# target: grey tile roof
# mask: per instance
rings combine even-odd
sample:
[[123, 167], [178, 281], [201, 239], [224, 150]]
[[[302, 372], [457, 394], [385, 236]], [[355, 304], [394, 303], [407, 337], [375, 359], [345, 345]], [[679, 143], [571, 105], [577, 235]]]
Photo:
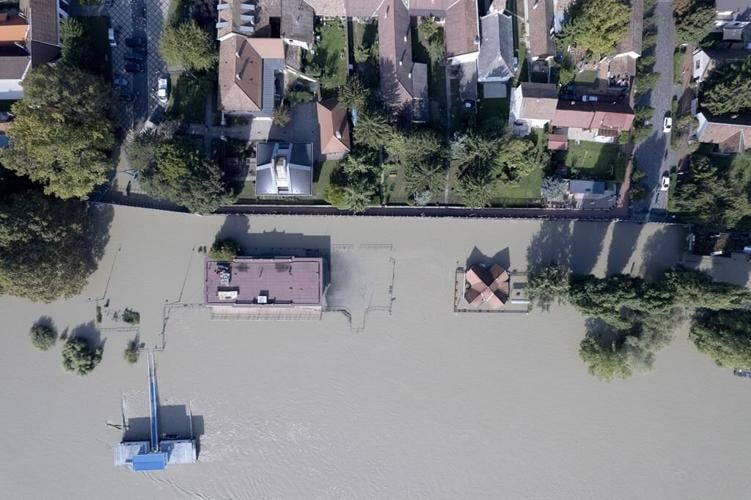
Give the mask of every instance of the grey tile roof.
[[310, 47], [313, 44], [315, 11], [305, 0], [282, 0], [281, 7], [281, 34], [282, 38], [294, 40], [305, 43]]
[[483, 82], [490, 79], [497, 81], [506, 81], [514, 75], [513, 66], [513, 22], [511, 16], [497, 12], [481, 17], [481, 28], [482, 36], [478, 61], [478, 81]]
[[14, 44], [0, 45], [0, 80], [20, 80], [26, 71], [30, 61], [30, 56], [28, 52], [22, 48]]

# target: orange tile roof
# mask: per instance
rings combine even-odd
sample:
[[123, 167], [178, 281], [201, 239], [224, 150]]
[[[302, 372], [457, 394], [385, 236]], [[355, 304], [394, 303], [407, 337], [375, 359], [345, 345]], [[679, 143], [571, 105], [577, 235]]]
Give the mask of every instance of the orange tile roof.
[[18, 16], [10, 16], [4, 21], [0, 22], [0, 42], [21, 42], [25, 41], [28, 29], [28, 24], [26, 20]]
[[343, 106], [335, 100], [328, 100], [316, 104], [320, 136], [320, 146], [322, 154], [328, 154], [345, 153], [350, 151], [349, 140], [349, 125], [346, 112]]
[[466, 281], [469, 286], [465, 293], [465, 298], [468, 303], [473, 306], [478, 306], [485, 304], [494, 309], [499, 309], [507, 302], [509, 294], [509, 275], [507, 271], [497, 264], [494, 264], [488, 269], [475, 263], [466, 272], [465, 277]]

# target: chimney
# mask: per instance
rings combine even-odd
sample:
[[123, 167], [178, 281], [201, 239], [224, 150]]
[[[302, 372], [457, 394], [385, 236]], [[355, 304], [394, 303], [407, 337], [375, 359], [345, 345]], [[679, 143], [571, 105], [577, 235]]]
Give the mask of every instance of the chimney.
[[342, 139], [342, 135], [340, 131], [338, 129], [336, 132], [335, 130], [335, 135], [337, 139], [341, 140]]

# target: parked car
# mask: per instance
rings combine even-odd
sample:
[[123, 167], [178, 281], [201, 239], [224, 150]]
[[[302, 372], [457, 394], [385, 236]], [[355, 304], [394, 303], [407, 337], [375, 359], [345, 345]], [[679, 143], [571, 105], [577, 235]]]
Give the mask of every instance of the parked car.
[[113, 84], [114, 86], [123, 87], [127, 87], [129, 84], [127, 77], [123, 76], [118, 76], [113, 79]]
[[583, 101], [581, 102], [597, 102], [598, 100], [598, 96], [592, 95], [583, 95], [581, 100]]
[[670, 186], [670, 175], [668, 172], [664, 172], [662, 176], [660, 182], [660, 191], [668, 191]]
[[168, 102], [168, 78], [159, 78], [158, 82], [157, 95], [159, 102], [164, 105]]
[[116, 35], [115, 30], [114, 28], [109, 28], [108, 31], [108, 35], [109, 43], [111, 47], [116, 47], [117, 45]]
[[130, 53], [134, 55], [140, 56], [146, 59], [147, 55], [147, 53], [146, 49], [134, 47], [130, 49]]
[[125, 39], [125, 46], [132, 48], [142, 48], [146, 46], [146, 39], [142, 37], [138, 36], [132, 36]]
[[118, 100], [122, 102], [131, 102], [135, 99], [135, 95], [131, 93], [127, 92], [123, 92], [118, 96]]
[[125, 64], [125, 71], [129, 73], [140, 73], [144, 72], [145, 69], [143, 64], [136, 62], [129, 62]]
[[664, 119], [663, 128], [663, 132], [667, 134], [671, 132], [672, 128], [672, 118], [669, 116], [665, 116]]
[[139, 53], [129, 53], [124, 56], [124, 60], [128, 61], [143, 62], [147, 58], [143, 55]]
[[738, 369], [734, 369], [733, 373], [736, 376], [747, 378], [751, 378], [751, 370]]

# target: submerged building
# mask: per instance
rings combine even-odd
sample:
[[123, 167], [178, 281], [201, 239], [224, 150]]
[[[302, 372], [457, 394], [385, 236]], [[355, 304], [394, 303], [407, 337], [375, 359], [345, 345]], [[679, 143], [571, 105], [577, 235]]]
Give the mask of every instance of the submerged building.
[[261, 196], [310, 196], [312, 192], [313, 166], [313, 149], [312, 144], [293, 144], [280, 142], [258, 143], [256, 151], [256, 195]]
[[150, 441], [124, 441], [114, 448], [114, 466], [128, 466], [135, 472], [146, 472], [164, 470], [168, 464], [177, 464], [194, 463], [197, 459], [197, 452], [196, 443], [192, 435], [188, 438], [182, 439], [178, 438], [162, 439], [160, 433], [158, 415], [158, 399], [153, 356], [149, 352], [148, 359], [149, 414], [150, 425]]
[[467, 269], [457, 268], [455, 276], [454, 312], [529, 312], [529, 301], [527, 295], [527, 272], [509, 271], [497, 264], [486, 265], [480, 264], [472, 264]]
[[319, 257], [300, 258], [292, 257], [258, 258], [238, 257], [230, 262], [207, 260], [205, 272], [205, 302], [215, 314], [238, 314], [246, 316], [281, 318], [320, 317], [323, 305], [323, 259]]

